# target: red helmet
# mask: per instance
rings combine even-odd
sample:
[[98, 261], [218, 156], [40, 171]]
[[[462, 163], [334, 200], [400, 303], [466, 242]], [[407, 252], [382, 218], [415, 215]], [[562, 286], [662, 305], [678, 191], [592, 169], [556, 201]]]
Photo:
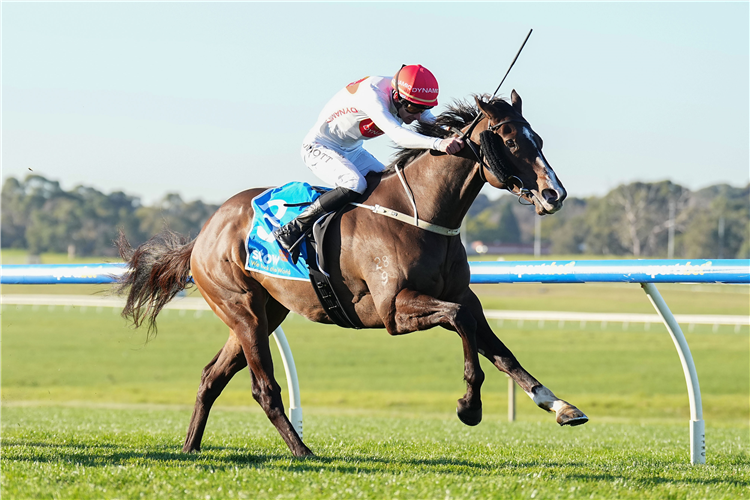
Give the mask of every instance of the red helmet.
[[[439, 90], [437, 81], [434, 75], [427, 69], [420, 65], [404, 65], [394, 77], [391, 84], [394, 89], [403, 98], [419, 106], [433, 107], [438, 104], [437, 98]], [[398, 87], [395, 86], [398, 79]]]

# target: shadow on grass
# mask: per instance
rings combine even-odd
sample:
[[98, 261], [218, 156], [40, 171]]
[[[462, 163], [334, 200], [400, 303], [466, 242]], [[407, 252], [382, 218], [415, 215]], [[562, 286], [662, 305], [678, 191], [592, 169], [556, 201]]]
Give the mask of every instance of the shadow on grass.
[[[676, 464], [666, 460], [649, 463], [648, 470], [639, 469], [630, 474], [601, 473], [597, 471], [598, 466], [582, 461], [516, 460], [504, 463], [468, 460], [454, 457], [413, 458], [365, 456], [358, 454], [293, 458], [286, 450], [275, 453], [253, 453], [246, 448], [236, 447], [207, 446], [199, 453], [184, 453], [171, 444], [142, 447], [112, 444], [96, 444], [76, 442], [56, 443], [5, 439], [2, 443], [2, 462], [6, 464], [14, 462], [67, 463], [91, 467], [162, 465], [182, 467], [188, 465], [200, 471], [236, 471], [237, 467], [305, 473], [318, 473], [321, 469], [344, 474], [382, 474], [390, 470], [395, 473], [407, 469], [428, 474], [442, 475], [468, 473], [476, 476], [525, 475], [531, 470], [562, 474], [567, 481], [614, 483], [625, 481], [642, 488], [653, 488], [665, 484], [697, 486], [715, 486], [720, 485], [741, 488], [750, 488], [750, 481], [736, 478], [716, 478], [698, 474], [694, 477], [685, 477], [683, 469], [675, 469], [674, 474], [666, 472]], [[588, 472], [571, 473], [571, 469]]]
[[65, 443], [31, 442], [9, 440], [5, 439], [2, 443], [2, 462], [67, 462], [91, 467], [121, 465], [143, 461], [167, 462], [171, 461], [194, 462], [201, 457], [197, 455], [173, 451], [174, 447], [170, 445], [156, 446], [149, 450], [139, 451], [135, 448], [130, 451], [125, 451], [130, 447], [114, 444], [98, 444], [71, 442]]
[[569, 467], [583, 465], [575, 462], [555, 463], [537, 461], [517, 462], [501, 465], [450, 457], [437, 457], [433, 459], [366, 456], [360, 454], [295, 458], [285, 451], [276, 453], [254, 453], [246, 448], [234, 447], [206, 446], [198, 453], [185, 453], [171, 445], [151, 445], [141, 448], [134, 446], [100, 443], [95, 444], [79, 442], [55, 443], [39, 441], [7, 440], [2, 441], [2, 462], [47, 462], [52, 463], [65, 462], [90, 467], [99, 467], [129, 465], [143, 465], [149, 461], [168, 466], [170, 462], [181, 466], [189, 464], [198, 469], [233, 470], [238, 466], [260, 469], [274, 469], [292, 472], [318, 472], [323, 468], [342, 473], [382, 473], [385, 469], [400, 470], [404, 467], [437, 474], [455, 473], [460, 471], [483, 475], [496, 474], [498, 470], [508, 470], [535, 467]]

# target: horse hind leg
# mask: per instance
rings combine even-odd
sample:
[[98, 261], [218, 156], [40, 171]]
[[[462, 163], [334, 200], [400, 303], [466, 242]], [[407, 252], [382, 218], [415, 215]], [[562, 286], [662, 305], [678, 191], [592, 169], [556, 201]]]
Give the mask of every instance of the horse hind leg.
[[200, 447], [210, 411], [213, 404], [234, 375], [245, 367], [247, 363], [240, 343], [232, 331], [225, 345], [216, 355], [203, 370], [194, 408], [183, 447], [183, 452], [195, 452], [200, 451]]
[[[270, 306], [271, 301], [266, 291], [258, 284], [248, 283], [248, 290], [240, 294], [229, 294], [216, 304], [223, 314], [222, 320], [231, 327], [241, 345], [253, 382], [253, 396], [260, 405], [293, 454], [298, 457], [314, 455], [304, 444], [289, 420], [285, 412], [281, 394], [281, 389], [274, 376], [273, 362], [270, 347], [269, 314], [274, 328], [279, 324], [288, 311], [273, 301]], [[270, 310], [265, 310], [268, 303]]]
[[243, 348], [251, 373], [253, 385], [253, 397], [257, 401], [294, 455], [300, 457], [314, 455], [302, 441], [285, 413], [280, 387], [273, 374], [273, 366], [269, 343], [269, 332], [258, 329], [253, 331], [243, 339]]

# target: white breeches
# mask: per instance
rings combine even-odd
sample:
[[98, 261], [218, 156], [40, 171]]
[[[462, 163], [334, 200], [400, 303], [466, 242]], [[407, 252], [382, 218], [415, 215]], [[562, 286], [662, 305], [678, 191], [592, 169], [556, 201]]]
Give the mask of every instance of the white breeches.
[[301, 153], [303, 161], [314, 174], [323, 181], [336, 187], [343, 187], [361, 193], [365, 192], [366, 186], [365, 175], [370, 172], [379, 172], [384, 169], [384, 165], [362, 147], [351, 151], [335, 150], [316, 142], [306, 142], [302, 144]]

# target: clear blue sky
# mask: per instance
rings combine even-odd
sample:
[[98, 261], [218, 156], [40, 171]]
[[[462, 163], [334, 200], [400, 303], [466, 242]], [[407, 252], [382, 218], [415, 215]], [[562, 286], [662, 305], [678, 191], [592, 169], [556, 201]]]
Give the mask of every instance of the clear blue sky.
[[[530, 27], [535, 31], [499, 94], [507, 96], [514, 87], [524, 99], [524, 113], [545, 142], [545, 154], [572, 196], [602, 195], [620, 183], [669, 179], [693, 189], [724, 181], [739, 187], [749, 182], [749, 3], [592, 3], [426, 3], [147, 3], [18, 3], [2, 2], [2, 176], [24, 177], [30, 171], [61, 181], [66, 190], [83, 183], [107, 192], [121, 189], [150, 203], [172, 190], [188, 198], [220, 203], [243, 188], [281, 184], [291, 180], [317, 181], [299, 159], [299, 144], [325, 102], [342, 86], [365, 75], [391, 75], [404, 63], [422, 63], [439, 77], [441, 102], [494, 91]], [[365, 146], [384, 162], [391, 155], [390, 142], [381, 136]]]

